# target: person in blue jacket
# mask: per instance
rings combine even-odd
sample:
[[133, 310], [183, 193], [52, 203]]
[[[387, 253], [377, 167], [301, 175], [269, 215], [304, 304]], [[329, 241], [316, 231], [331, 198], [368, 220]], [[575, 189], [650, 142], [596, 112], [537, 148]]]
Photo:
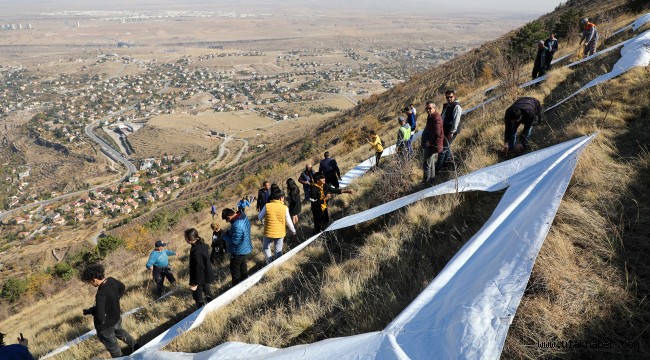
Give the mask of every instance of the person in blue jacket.
[[246, 208], [246, 207], [250, 207], [251, 204], [250, 203], [247, 198], [248, 197], [242, 197], [242, 199], [237, 203], [237, 207], [238, 211], [243, 212], [245, 212]]
[[230, 268], [232, 280], [232, 286], [236, 285], [240, 282], [248, 277], [247, 262], [252, 250], [251, 234], [250, 236], [251, 225], [249, 220], [245, 214], [241, 212], [236, 212], [231, 209], [227, 208], [222, 211], [222, 218], [232, 224], [230, 229], [222, 233], [222, 238], [226, 243], [226, 247], [231, 256], [230, 261]]
[[172, 287], [176, 281], [172, 273], [172, 269], [169, 266], [169, 261], [168, 257], [176, 255], [174, 251], [163, 249], [167, 244], [160, 240], [155, 242], [155, 248], [151, 253], [146, 265], [147, 270], [152, 271], [153, 279], [157, 287], [157, 293], [159, 297], [163, 294], [164, 285], [163, 284], [166, 277], [169, 282]]
[[35, 360], [31, 354], [28, 349], [28, 339], [21, 337], [17, 339], [18, 343], [11, 345], [5, 345], [4, 340], [5, 334], [0, 333], [0, 359], [19, 360]]

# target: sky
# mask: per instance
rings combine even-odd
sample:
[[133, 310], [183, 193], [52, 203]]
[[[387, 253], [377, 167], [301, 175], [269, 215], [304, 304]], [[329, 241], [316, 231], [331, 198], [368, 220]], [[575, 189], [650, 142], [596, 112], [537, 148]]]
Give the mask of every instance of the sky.
[[519, 13], [540, 15], [551, 11], [563, 1], [557, 0], [462, 0], [458, 1], [442, 0], [116, 0], [106, 1], [84, 0], [0, 0], [0, 13], [9, 12], [16, 14], [33, 14], [42, 11], [81, 10], [165, 10], [183, 8], [197, 10], [231, 9], [236, 10], [240, 8], [249, 12], [255, 9], [268, 11], [270, 9], [283, 10], [292, 9], [298, 11], [302, 9], [321, 10], [342, 10], [349, 9], [353, 11], [373, 10], [378, 11], [401, 11], [412, 8], [414, 13], [427, 12], [433, 15], [442, 13], [475, 12], [506, 14], [514, 14]]

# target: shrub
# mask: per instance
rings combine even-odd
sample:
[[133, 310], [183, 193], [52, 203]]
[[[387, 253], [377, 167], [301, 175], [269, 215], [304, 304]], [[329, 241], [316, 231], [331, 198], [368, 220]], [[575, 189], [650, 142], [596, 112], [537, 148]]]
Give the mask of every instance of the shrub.
[[514, 55], [522, 57], [530, 57], [532, 50], [536, 49], [536, 43], [537, 41], [546, 39], [548, 35], [544, 25], [539, 21], [533, 21], [520, 28], [510, 40], [510, 48]]
[[16, 278], [12, 278], [6, 280], [3, 285], [0, 293], [0, 297], [12, 303], [19, 299], [22, 294], [26, 292], [28, 283], [27, 279]]
[[68, 259], [68, 263], [76, 269], [80, 269], [84, 268], [88, 264], [98, 262], [102, 260], [102, 258], [95, 247], [92, 249], [84, 249], [76, 253], [71, 255]]
[[103, 258], [117, 249], [125, 245], [125, 241], [122, 238], [110, 235], [104, 237], [99, 239], [97, 245], [97, 250], [100, 256]]
[[207, 207], [207, 205], [204, 200], [200, 199], [198, 199], [193, 201], [192, 201], [190, 205], [191, 209], [195, 212], [199, 212], [203, 209]]
[[76, 270], [70, 263], [66, 261], [63, 261], [56, 264], [53, 269], [53, 274], [54, 276], [66, 281], [72, 279], [76, 274]]
[[27, 291], [26, 289], [28, 295], [40, 294], [44, 295], [43, 292], [43, 288], [47, 286], [52, 280], [51, 274], [47, 273], [37, 273], [31, 275], [28, 280]]

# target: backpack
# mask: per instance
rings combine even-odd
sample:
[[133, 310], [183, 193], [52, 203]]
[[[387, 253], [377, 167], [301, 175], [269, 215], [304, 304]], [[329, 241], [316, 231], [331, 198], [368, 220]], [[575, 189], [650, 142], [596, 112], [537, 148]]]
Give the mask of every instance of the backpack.
[[384, 141], [385, 140], [381, 139], [380, 140], [382, 147], [385, 147], [386, 146]]

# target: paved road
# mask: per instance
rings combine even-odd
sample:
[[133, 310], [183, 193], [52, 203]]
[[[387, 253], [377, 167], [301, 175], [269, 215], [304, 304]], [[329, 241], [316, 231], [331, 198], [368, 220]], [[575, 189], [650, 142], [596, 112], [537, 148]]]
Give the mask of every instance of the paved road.
[[[6, 218], [12, 214], [17, 212], [26, 210], [35, 206], [44, 206], [71, 197], [73, 197], [88, 193], [89, 191], [121, 183], [123, 179], [127, 178], [138, 170], [135, 165], [123, 157], [114, 149], [110, 146], [102, 139], [96, 136], [92, 131], [100, 122], [134, 108], [136, 104], [134, 104], [110, 114], [86, 126], [84, 130], [86, 135], [98, 144], [104, 150], [103, 154], [115, 161], [123, 164], [127, 170], [121, 179], [112, 183], [99, 185], [83, 190], [58, 196], [48, 200], [34, 202], [0, 213], [0, 224]], [[164, 92], [170, 86], [168, 81], [160, 92], [160, 93]]]

